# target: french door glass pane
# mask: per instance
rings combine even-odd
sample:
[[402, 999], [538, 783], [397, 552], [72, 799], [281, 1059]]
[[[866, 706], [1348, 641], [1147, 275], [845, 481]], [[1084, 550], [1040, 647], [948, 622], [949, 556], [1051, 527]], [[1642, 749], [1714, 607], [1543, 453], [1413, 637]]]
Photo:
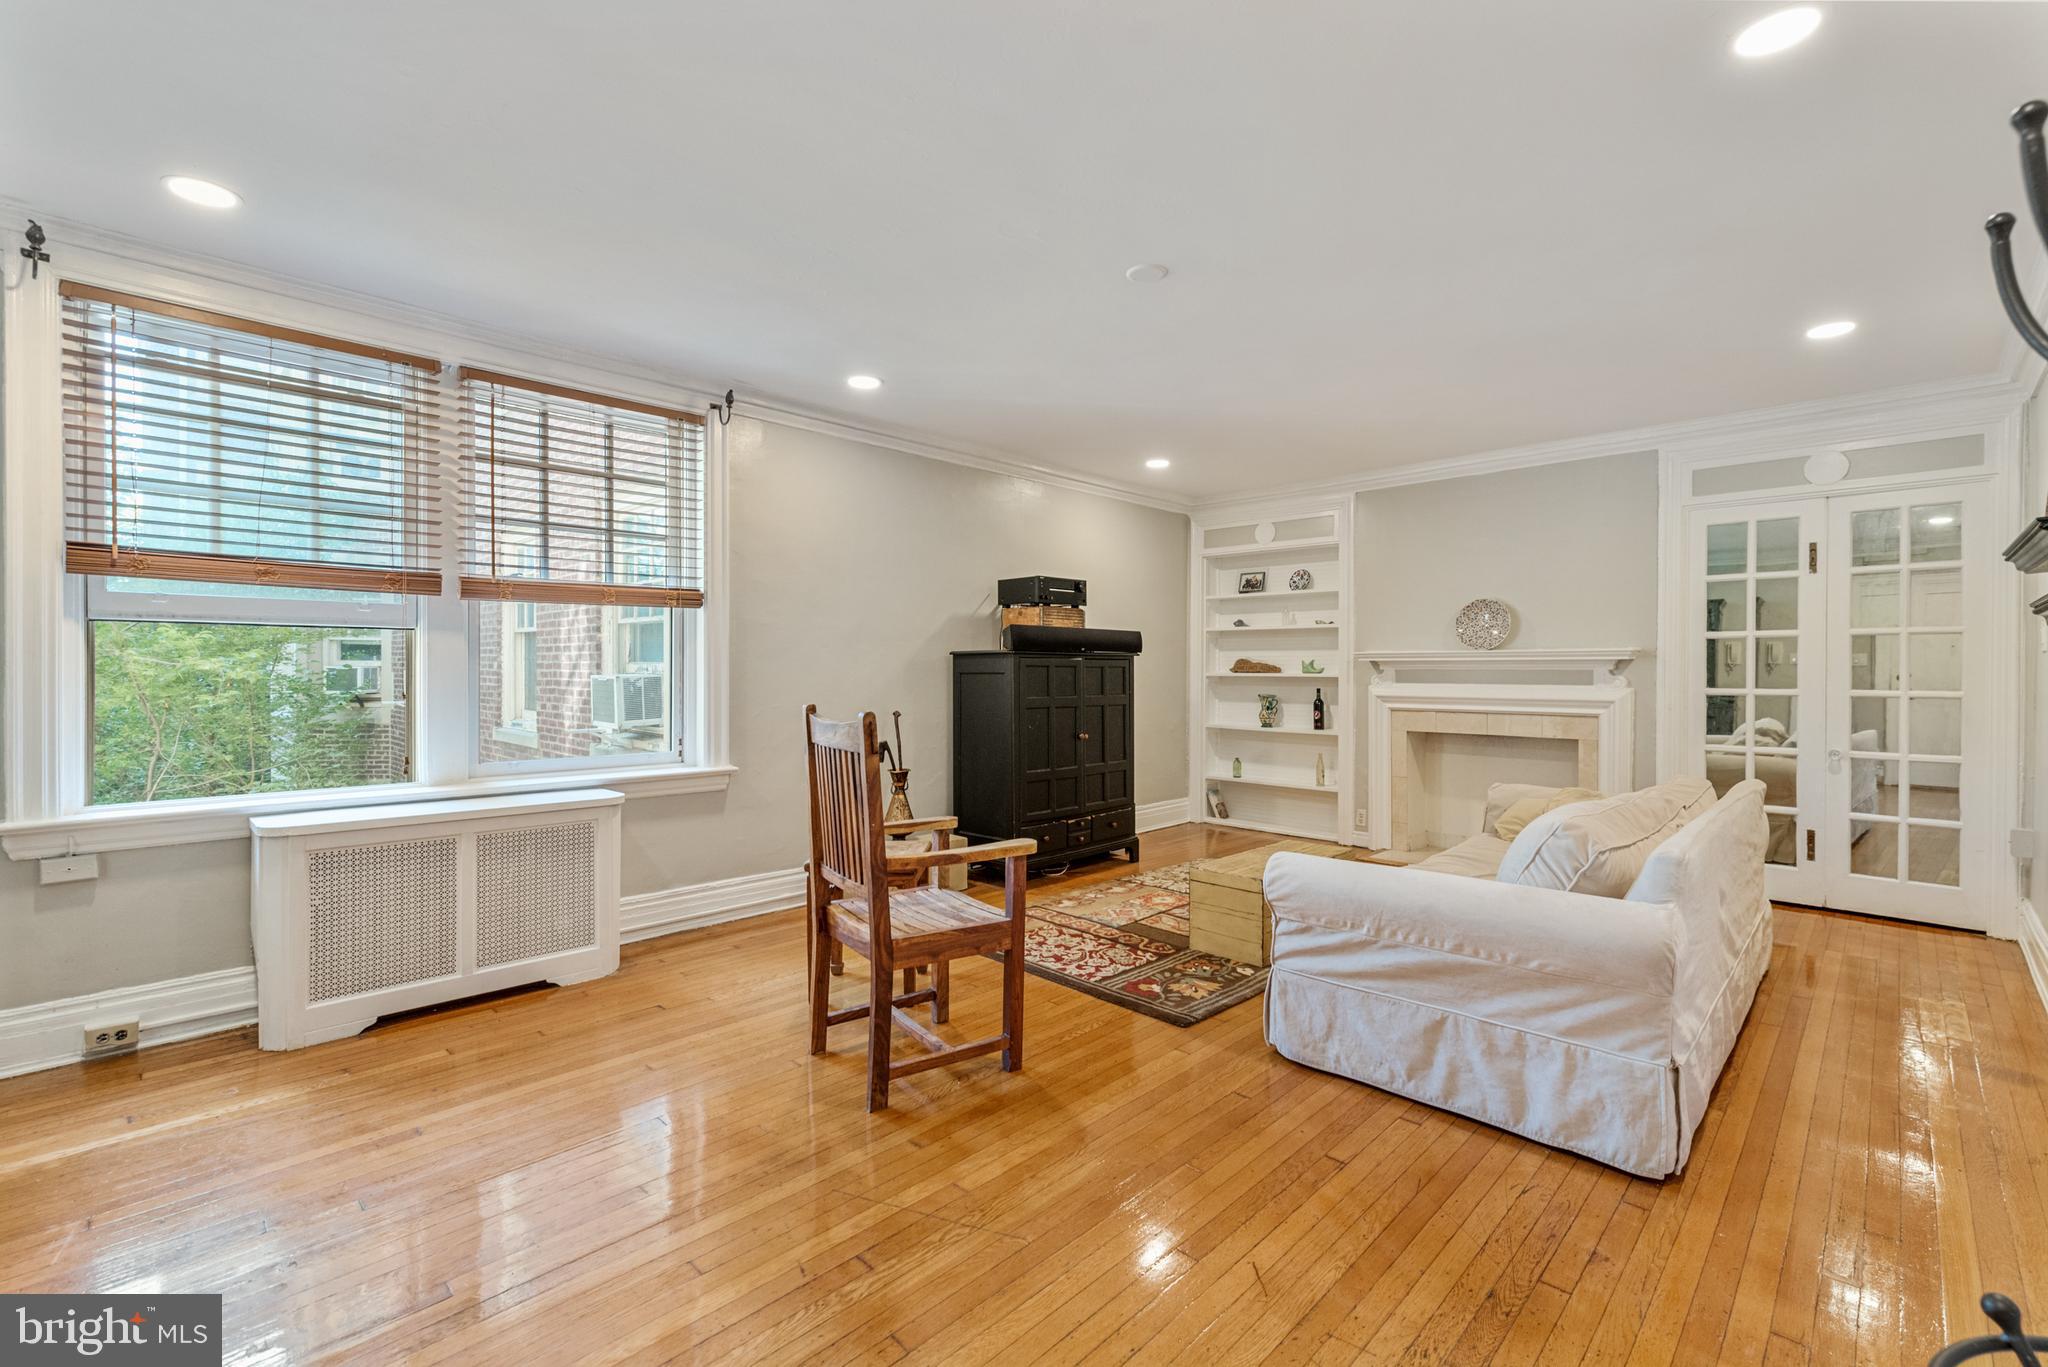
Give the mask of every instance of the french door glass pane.
[[1706, 661], [1705, 686], [1709, 688], [1736, 689], [1747, 687], [1747, 642], [1740, 638], [1727, 639], [1714, 639], [1706, 642]]
[[1797, 818], [1790, 813], [1767, 813], [1768, 833], [1766, 860], [1767, 864], [1790, 867], [1797, 864]]
[[1788, 571], [1799, 569], [1799, 518], [1763, 519], [1756, 524], [1756, 567], [1757, 572]]
[[1916, 818], [1942, 820], [1960, 820], [1960, 780], [1962, 767], [1959, 763], [1916, 761], [1909, 764], [1910, 783], [1909, 814]]
[[1854, 512], [1851, 517], [1851, 564], [1857, 566], [1898, 564], [1900, 560], [1900, 513], [1895, 507]]
[[1886, 761], [1878, 759], [1854, 758], [1850, 762], [1852, 812], [1897, 815], [1896, 787], [1884, 784]]
[[1707, 530], [1707, 575], [1742, 574], [1748, 569], [1748, 524], [1744, 522], [1711, 525]]
[[1916, 627], [1960, 627], [1962, 623], [1961, 568], [1917, 569], [1911, 576], [1908, 625]]
[[1758, 651], [1756, 684], [1757, 688], [1794, 689], [1798, 686], [1798, 637], [1761, 637], [1756, 641]]
[[1954, 698], [1925, 698], [1916, 696], [1911, 699], [1908, 712], [1910, 742], [1913, 753], [1929, 755], [1959, 755], [1961, 748], [1961, 700]]
[[1708, 751], [1705, 756], [1706, 775], [1717, 796], [1725, 795], [1728, 791], [1748, 777], [1748, 765], [1746, 752], [1739, 750], [1727, 751]]
[[1745, 630], [1748, 626], [1746, 591], [1748, 581], [1744, 579], [1708, 581], [1705, 591], [1705, 621], [1708, 632]]
[[1916, 690], [1935, 691], [1960, 691], [1962, 686], [1962, 635], [1954, 633], [1917, 633], [1909, 638], [1910, 685]]
[[1758, 631], [1796, 630], [1800, 624], [1798, 614], [1798, 599], [1800, 580], [1796, 577], [1759, 579], [1755, 583], [1755, 624]]
[[1887, 753], [1897, 750], [1894, 740], [1897, 729], [1899, 702], [1896, 697], [1855, 697], [1850, 700], [1851, 716], [1851, 751], [1866, 753]]
[[1704, 736], [1708, 745], [1727, 744], [1747, 719], [1747, 699], [1740, 695], [1714, 694], [1704, 698], [1705, 718]]
[[1894, 879], [1898, 876], [1898, 854], [1897, 825], [1890, 823], [1852, 820], [1850, 824], [1850, 871], [1857, 875]]
[[1900, 687], [1899, 638], [1896, 634], [1852, 635], [1850, 639], [1850, 669], [1849, 688], [1860, 691], [1879, 690], [1895, 690]]
[[1899, 597], [1900, 577], [1897, 572], [1854, 575], [1850, 581], [1849, 625], [1853, 628], [1872, 627], [1895, 627], [1899, 625]]
[[[1759, 745], [1797, 746], [1798, 741], [1797, 698], [1789, 695], [1762, 695], [1752, 699]], [[1782, 740], [1768, 739], [1774, 724]]]
[[1917, 882], [1953, 887], [1959, 885], [1959, 862], [1960, 830], [1914, 823], [1907, 828], [1908, 879]]
[[1960, 560], [1963, 528], [1961, 503], [1945, 503], [1932, 505], [1918, 505], [1911, 509], [1911, 561], [1916, 564]]

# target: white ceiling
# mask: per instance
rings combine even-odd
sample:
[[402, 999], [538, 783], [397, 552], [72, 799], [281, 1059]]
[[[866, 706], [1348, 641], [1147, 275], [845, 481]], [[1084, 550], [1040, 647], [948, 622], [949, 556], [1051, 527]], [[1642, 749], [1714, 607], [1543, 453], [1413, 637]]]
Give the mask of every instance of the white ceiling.
[[[1980, 222], [1993, 209], [2022, 209], [2010, 106], [2048, 92], [2048, 4], [1833, 3], [1815, 39], [1765, 62], [1732, 57], [1731, 35], [1773, 6], [1703, 0], [1501, 0], [1256, 4], [1208, 0], [657, 3], [360, 0], [316, 7], [257, 0], [69, 4], [0, 0], [0, 193], [36, 211], [621, 357], [879, 427], [1194, 499], [1511, 446], [1996, 370], [2011, 336], [1994, 302]], [[220, 215], [171, 201], [157, 181], [175, 170], [223, 181], [248, 202]], [[1804, 328], [1840, 316], [1863, 325], [1846, 342], [1807, 343]], [[1126, 266], [1168, 263], [1166, 283], [1127, 284]], [[2023, 264], [2038, 278], [2040, 250], [2022, 213]], [[855, 370], [885, 377], [878, 394], [843, 387]]]

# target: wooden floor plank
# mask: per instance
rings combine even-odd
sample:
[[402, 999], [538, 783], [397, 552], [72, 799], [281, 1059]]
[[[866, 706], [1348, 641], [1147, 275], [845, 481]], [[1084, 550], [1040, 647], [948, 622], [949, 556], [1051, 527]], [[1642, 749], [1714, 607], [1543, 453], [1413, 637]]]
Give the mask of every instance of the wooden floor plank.
[[[244, 1031], [0, 1082], [0, 1285], [24, 1291], [151, 1289], [222, 1292], [229, 1359], [272, 1362], [1254, 1362], [1912, 1364], [1981, 1323], [1976, 1296], [1999, 1288], [2048, 1316], [2048, 1022], [2016, 945], [1865, 918], [1780, 908], [1771, 968], [1679, 1179], [1648, 1182], [1281, 1059], [1265, 1045], [1256, 1005], [1180, 1030], [1034, 978], [1026, 980], [1032, 1056], [1015, 1076], [984, 1059], [903, 1080], [887, 1113], [866, 1114], [861, 1031], [840, 1029], [826, 1057], [807, 1055], [801, 923], [789, 912], [629, 947], [614, 977], [423, 1012], [319, 1049], [267, 1056]], [[998, 967], [973, 960], [955, 967], [952, 1038], [985, 1034], [1000, 1000]], [[1265, 843], [1252, 833], [1189, 826], [1146, 836], [1146, 868]], [[1053, 881], [1080, 888], [1130, 873], [1122, 861], [1083, 865]], [[858, 960], [833, 988], [847, 1002], [866, 990]]]

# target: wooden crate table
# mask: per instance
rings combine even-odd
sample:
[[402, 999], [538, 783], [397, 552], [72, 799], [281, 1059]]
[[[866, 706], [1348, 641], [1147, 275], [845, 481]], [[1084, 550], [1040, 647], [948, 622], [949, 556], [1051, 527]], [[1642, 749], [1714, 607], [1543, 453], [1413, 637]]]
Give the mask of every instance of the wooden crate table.
[[1190, 901], [1188, 911], [1190, 948], [1263, 967], [1271, 960], [1272, 912], [1262, 893], [1265, 862], [1275, 854], [1289, 852], [1344, 859], [1355, 853], [1348, 846], [1304, 839], [1289, 839], [1236, 854], [1195, 862], [1189, 873]]

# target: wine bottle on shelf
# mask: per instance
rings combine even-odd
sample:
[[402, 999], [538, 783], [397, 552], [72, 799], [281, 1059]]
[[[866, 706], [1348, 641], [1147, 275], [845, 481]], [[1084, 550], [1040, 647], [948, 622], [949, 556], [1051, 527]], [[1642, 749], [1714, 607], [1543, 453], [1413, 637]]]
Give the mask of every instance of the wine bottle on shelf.
[[1316, 688], [1312, 709], [1312, 726], [1314, 730], [1321, 731], [1326, 728], [1325, 711], [1325, 705], [1320, 688]]

